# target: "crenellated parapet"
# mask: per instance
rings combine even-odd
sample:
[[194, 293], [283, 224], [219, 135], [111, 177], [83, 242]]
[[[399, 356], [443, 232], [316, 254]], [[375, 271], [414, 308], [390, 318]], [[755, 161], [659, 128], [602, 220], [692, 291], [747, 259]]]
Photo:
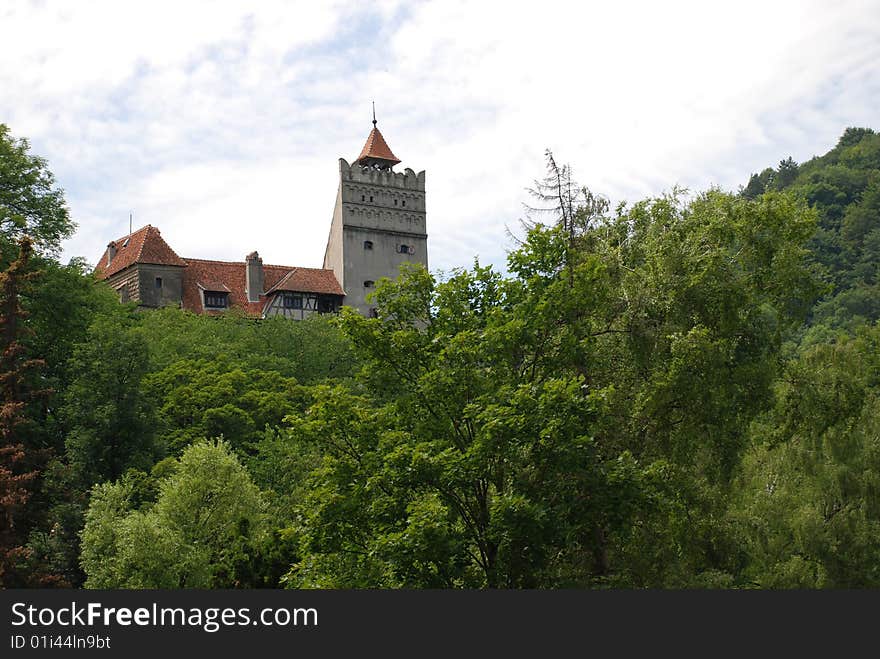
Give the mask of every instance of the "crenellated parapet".
[[356, 164], [351, 165], [343, 158], [339, 158], [339, 167], [341, 180], [346, 181], [425, 192], [425, 170], [421, 171], [417, 174], [411, 168], [407, 168], [402, 172], [394, 172], [390, 168], [384, 169]]

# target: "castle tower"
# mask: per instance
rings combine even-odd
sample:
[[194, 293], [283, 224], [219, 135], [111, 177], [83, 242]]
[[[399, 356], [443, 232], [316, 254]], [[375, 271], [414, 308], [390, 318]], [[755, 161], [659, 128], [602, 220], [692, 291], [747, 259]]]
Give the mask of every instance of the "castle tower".
[[401, 162], [392, 152], [378, 128], [374, 113], [373, 127], [360, 154], [351, 165], [344, 159], [339, 159], [340, 182], [324, 259], [323, 268], [332, 269], [345, 292], [344, 304], [355, 308], [364, 315], [372, 315], [372, 307], [365, 299], [382, 277], [397, 278], [401, 264], [407, 262], [428, 265], [425, 201], [425, 171], [417, 173], [408, 168], [402, 172], [394, 172], [393, 167]]

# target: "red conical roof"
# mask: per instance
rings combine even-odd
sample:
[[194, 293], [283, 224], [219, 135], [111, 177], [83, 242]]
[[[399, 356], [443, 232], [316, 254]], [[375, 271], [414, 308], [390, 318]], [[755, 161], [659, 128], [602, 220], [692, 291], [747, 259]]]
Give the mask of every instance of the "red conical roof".
[[370, 133], [362, 150], [355, 162], [361, 164], [371, 164], [378, 161], [379, 164], [390, 166], [402, 162], [392, 152], [386, 142], [381, 133], [375, 125], [374, 120], [374, 127]]

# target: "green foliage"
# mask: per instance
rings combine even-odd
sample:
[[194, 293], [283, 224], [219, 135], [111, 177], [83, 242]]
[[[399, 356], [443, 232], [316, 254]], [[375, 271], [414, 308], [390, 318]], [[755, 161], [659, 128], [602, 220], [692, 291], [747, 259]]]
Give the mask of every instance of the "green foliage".
[[342, 335], [331, 326], [330, 320], [317, 315], [296, 323], [277, 317], [260, 320], [233, 314], [217, 317], [203, 316], [169, 308], [145, 314], [141, 321], [142, 330], [149, 347], [152, 370], [161, 370], [180, 360], [215, 360], [247, 370], [276, 371], [285, 377], [307, 384], [331, 378], [342, 378], [350, 376], [355, 358], [350, 346]]
[[270, 504], [270, 511], [276, 524], [281, 527], [298, 522], [298, 514], [303, 502], [308, 498], [310, 490], [309, 475], [321, 464], [322, 456], [317, 446], [300, 440], [291, 433], [279, 428], [267, 428], [258, 442], [254, 444], [252, 454], [245, 459], [248, 469]]
[[[290, 418], [292, 439], [319, 447], [325, 458], [313, 475], [313, 490], [303, 509], [303, 560], [292, 570], [287, 583], [314, 586], [444, 586], [679, 585], [730, 582], [737, 565], [723, 497], [747, 441], [748, 422], [769, 404], [784, 332], [804, 318], [817, 287], [803, 264], [815, 217], [789, 196], [769, 193], [756, 202], [713, 191], [689, 201], [677, 194], [641, 203], [610, 218], [591, 215], [591, 222], [535, 226], [509, 262], [512, 279], [477, 265], [440, 283], [418, 268], [375, 292], [379, 318], [369, 319], [344, 311], [339, 322], [364, 360], [359, 392], [343, 386], [319, 388], [307, 413]], [[656, 559], [648, 566], [638, 558], [647, 554]]]
[[306, 394], [293, 378], [285, 378], [277, 372], [241, 368], [220, 360], [180, 360], [160, 371], [149, 375], [145, 384], [145, 395], [149, 400], [161, 401], [157, 414], [162, 443], [176, 454], [197, 439], [204, 437], [223, 437], [238, 451], [244, 455], [262, 436], [265, 428], [279, 426], [284, 417], [303, 407]]
[[49, 259], [39, 259], [36, 264], [40, 274], [29, 294], [22, 301], [29, 315], [28, 324], [32, 332], [26, 341], [30, 353], [45, 362], [45, 374], [56, 391], [60, 393], [75, 376], [68, 361], [76, 346], [88, 340], [88, 328], [98, 316], [114, 316], [120, 313], [118, 298], [109, 287], [97, 285], [84, 262], [74, 259], [67, 267]]
[[116, 480], [130, 467], [150, 468], [159, 452], [154, 442], [155, 417], [150, 403], [142, 394], [142, 381], [148, 369], [146, 345], [128, 317], [100, 317], [89, 329], [87, 341], [78, 346], [71, 357], [69, 368], [77, 374], [66, 391], [62, 416], [68, 430], [66, 441], [67, 458], [77, 471], [86, 487], [105, 480]]
[[72, 235], [76, 225], [70, 220], [62, 189], [56, 187], [54, 177], [48, 169], [45, 159], [30, 154], [28, 140], [21, 138], [13, 138], [6, 124], [0, 124], [0, 249], [9, 259], [12, 249], [24, 235], [31, 239], [38, 253], [54, 254], [59, 250], [61, 240]]
[[876, 325], [853, 338], [841, 337], [837, 344], [818, 344], [805, 349], [778, 385], [775, 409], [754, 425], [754, 446], [744, 463], [734, 515], [746, 544], [749, 561], [745, 572], [751, 582], [764, 588], [790, 587], [876, 588], [880, 583], [880, 395], [880, 328]]
[[88, 577], [85, 584], [89, 588], [193, 588], [232, 587], [242, 585], [236, 567], [252, 563], [251, 553], [265, 552], [265, 504], [258, 489], [225, 443], [203, 441], [188, 447], [177, 461], [172, 474], [160, 480], [155, 504], [141, 501], [137, 510], [138, 477], [131, 475], [116, 483], [97, 485], [93, 491], [82, 535], [82, 565]]
[[848, 128], [832, 151], [798, 166], [790, 160], [780, 163], [779, 172], [767, 169], [760, 176], [753, 174], [742, 195], [753, 199], [767, 190], [784, 188], [811, 205], [817, 211], [818, 225], [809, 245], [812, 260], [826, 283], [825, 296], [814, 310], [809, 324], [815, 327], [843, 328], [852, 331], [863, 322], [872, 322], [880, 319], [880, 299], [877, 267], [880, 260], [880, 136], [870, 129]]
[[[877, 587], [880, 582], [880, 457], [880, 327], [880, 136], [867, 129], [848, 129], [831, 152], [798, 165], [790, 157], [754, 176], [737, 196], [714, 190], [691, 196], [680, 190], [610, 211], [605, 200], [574, 184], [569, 170], [548, 157], [548, 173], [533, 189], [551, 222], [523, 224], [528, 234], [509, 256], [507, 277], [477, 263], [440, 281], [418, 267], [375, 291], [376, 319], [344, 310], [339, 319], [257, 320], [234, 314], [208, 318], [173, 309], [135, 314], [76, 262], [61, 267], [51, 256], [71, 226], [46, 166], [0, 125], [0, 251], [9, 263], [15, 236], [32, 230], [43, 254], [33, 262], [42, 272], [16, 295], [15, 337], [6, 339], [7, 374], [15, 355], [37, 362], [26, 388], [45, 393], [23, 407], [10, 398], [23, 420], [14, 430], [28, 441], [8, 442], [12, 478], [28, 473], [17, 446], [37, 447], [42, 475], [29, 487], [14, 543], [17, 585], [85, 585], [96, 588], [261, 587]], [[11, 480], [4, 491], [14, 507], [22, 503]]]
[[780, 161], [779, 165], [773, 178], [773, 188], [777, 190], [783, 190], [790, 186], [796, 180], [798, 173], [798, 165], [790, 156], [787, 159]]
[[750, 199], [754, 199], [769, 189], [775, 177], [776, 171], [772, 168], [766, 168], [759, 174], [752, 174], [746, 186], [742, 191], [743, 196]]

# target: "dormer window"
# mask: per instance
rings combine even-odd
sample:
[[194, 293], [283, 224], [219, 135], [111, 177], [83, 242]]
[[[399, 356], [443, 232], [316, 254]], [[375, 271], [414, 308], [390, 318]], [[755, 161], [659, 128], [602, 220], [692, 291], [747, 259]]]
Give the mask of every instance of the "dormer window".
[[223, 309], [228, 308], [228, 292], [212, 291], [204, 291], [204, 304], [206, 309]]
[[369, 240], [365, 240], [363, 243], [363, 248], [366, 250], [372, 250], [373, 248], [373, 242]]

